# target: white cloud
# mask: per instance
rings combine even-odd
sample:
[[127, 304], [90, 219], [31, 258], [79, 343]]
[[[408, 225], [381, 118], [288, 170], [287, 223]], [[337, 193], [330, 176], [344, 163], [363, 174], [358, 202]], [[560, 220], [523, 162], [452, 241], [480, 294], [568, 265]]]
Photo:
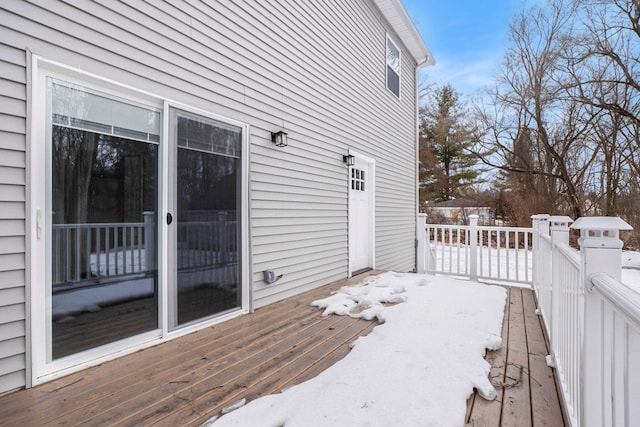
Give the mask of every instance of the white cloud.
[[476, 59], [468, 59], [443, 57], [439, 59], [434, 67], [428, 68], [422, 71], [422, 77], [428, 81], [439, 83], [449, 83], [457, 90], [465, 95], [472, 95], [485, 87], [493, 85], [497, 73], [502, 59], [501, 55], [497, 54], [488, 54], [483, 57]]

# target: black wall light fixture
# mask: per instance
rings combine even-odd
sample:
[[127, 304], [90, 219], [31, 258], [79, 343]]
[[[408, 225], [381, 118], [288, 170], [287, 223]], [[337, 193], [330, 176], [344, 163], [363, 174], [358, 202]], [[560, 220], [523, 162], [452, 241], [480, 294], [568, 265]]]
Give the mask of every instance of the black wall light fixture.
[[353, 166], [354, 166], [355, 162], [355, 156], [348, 154], [350, 155], [343, 155], [343, 161], [348, 167]]
[[288, 145], [287, 133], [286, 133], [282, 131], [277, 131], [279, 132], [272, 132], [271, 135], [271, 141], [275, 143], [276, 147], [284, 147]]

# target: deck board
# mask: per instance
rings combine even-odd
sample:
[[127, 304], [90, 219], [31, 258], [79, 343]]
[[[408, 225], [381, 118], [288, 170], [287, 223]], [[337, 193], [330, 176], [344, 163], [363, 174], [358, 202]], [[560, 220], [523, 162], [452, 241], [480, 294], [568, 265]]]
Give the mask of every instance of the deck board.
[[341, 316], [322, 317], [319, 309], [310, 306], [310, 301], [328, 296], [330, 292], [381, 271], [372, 271], [357, 277], [333, 283], [260, 309], [254, 313], [236, 318], [170, 341], [67, 376], [30, 389], [20, 391], [0, 397], [0, 425], [153, 425], [199, 425], [228, 405], [244, 397], [252, 397], [275, 392], [314, 376], [348, 353], [349, 344], [359, 336], [367, 333], [375, 326], [375, 322]]
[[[310, 301], [327, 296], [331, 291], [363, 279], [363, 275], [346, 281], [340, 281], [257, 310], [252, 314], [241, 316], [173, 340], [30, 389], [0, 396], [0, 425], [107, 425], [130, 426], [163, 425], [197, 426], [230, 405], [244, 398], [249, 401], [261, 396], [278, 392], [315, 376], [349, 353], [349, 344], [375, 327], [377, 323], [343, 316], [322, 317], [319, 309], [310, 306]], [[509, 298], [503, 323], [503, 347], [486, 355], [492, 367], [490, 377], [498, 392], [498, 399], [489, 402], [474, 394], [469, 400], [468, 425], [477, 427], [511, 425], [562, 426], [562, 418], [552, 370], [544, 364], [547, 348], [530, 289], [507, 288]], [[520, 377], [520, 381], [516, 384], [510, 377]]]
[[[555, 381], [552, 369], [549, 368], [546, 362], [546, 357], [549, 353], [539, 316], [535, 314], [535, 310], [526, 310], [525, 315], [525, 325], [527, 329], [527, 336], [529, 348], [530, 370], [531, 411], [534, 426], [552, 426], [557, 425], [557, 420], [562, 419], [562, 412], [559, 400], [557, 394], [554, 396], [546, 391], [555, 389]], [[535, 302], [532, 292], [523, 292], [524, 307], [535, 307]]]
[[[506, 366], [510, 319], [509, 310], [510, 304], [505, 304], [505, 312], [503, 317], [502, 334], [502, 345], [498, 350], [488, 351], [485, 358], [489, 363], [491, 367], [489, 377], [496, 390], [497, 395], [495, 399], [490, 401], [482, 398], [475, 392], [469, 400], [467, 411], [467, 423], [475, 427], [499, 427], [501, 422], [503, 394], [503, 385], [505, 381], [505, 366]], [[506, 288], [507, 292], [507, 301], [509, 301], [511, 288]]]
[[508, 296], [503, 323], [502, 337], [503, 341], [501, 349], [487, 352], [486, 358], [492, 366], [490, 378], [497, 391], [497, 398], [492, 401], [484, 400], [475, 393], [468, 401], [467, 425], [471, 427], [543, 426], [560, 427], [565, 425], [555, 382], [553, 370], [547, 366], [545, 357], [549, 353], [540, 318], [535, 313], [535, 300], [531, 289], [507, 287]]
[[528, 347], [524, 318], [524, 308], [520, 289], [512, 289], [510, 295], [509, 338], [507, 352], [507, 361], [503, 394], [503, 401], [501, 426], [510, 427], [527, 426], [532, 425], [531, 414], [529, 380], [528, 374], [529, 370]]

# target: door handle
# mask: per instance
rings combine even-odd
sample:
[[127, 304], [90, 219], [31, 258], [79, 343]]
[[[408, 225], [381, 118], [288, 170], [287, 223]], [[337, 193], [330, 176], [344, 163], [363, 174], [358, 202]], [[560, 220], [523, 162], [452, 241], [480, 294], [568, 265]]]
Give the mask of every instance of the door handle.
[[38, 208], [36, 211], [36, 240], [40, 240], [42, 236], [42, 211]]
[[167, 224], [170, 225], [173, 221], [173, 217], [171, 213], [167, 213], [166, 218]]

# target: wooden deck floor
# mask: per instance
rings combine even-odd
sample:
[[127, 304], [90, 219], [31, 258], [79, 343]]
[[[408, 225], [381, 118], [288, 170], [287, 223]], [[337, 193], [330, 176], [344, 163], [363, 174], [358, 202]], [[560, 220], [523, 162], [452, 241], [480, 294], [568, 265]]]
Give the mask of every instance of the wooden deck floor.
[[549, 353], [540, 318], [535, 313], [536, 307], [533, 292], [529, 289], [508, 287], [508, 303], [505, 308], [505, 315], [503, 320], [502, 337], [503, 344], [500, 350], [487, 352], [486, 358], [492, 366], [490, 379], [498, 394], [496, 400], [488, 401], [475, 394], [468, 400], [467, 423], [468, 427], [504, 427], [541, 426], [560, 427], [565, 425], [560, 401], [556, 387], [554, 372], [547, 366], [545, 357]]
[[[308, 305], [311, 301], [328, 295], [330, 291], [362, 279], [362, 275], [347, 281], [341, 281], [257, 310], [254, 314], [243, 316], [174, 340], [65, 377], [39, 386], [0, 397], [0, 426], [82, 425], [87, 426], [117, 425], [122, 426], [197, 426], [227, 407], [243, 398], [251, 400], [263, 395], [270, 394], [313, 377], [347, 354], [349, 343], [372, 330], [376, 323], [340, 316], [321, 317], [321, 311]], [[494, 426], [563, 425], [552, 373], [544, 364], [545, 344], [537, 317], [533, 312], [533, 298], [530, 291], [511, 288], [503, 331], [504, 349], [487, 354], [492, 366], [492, 381], [498, 385], [499, 398], [491, 403], [475, 396], [469, 399], [468, 422], [470, 426]]]

